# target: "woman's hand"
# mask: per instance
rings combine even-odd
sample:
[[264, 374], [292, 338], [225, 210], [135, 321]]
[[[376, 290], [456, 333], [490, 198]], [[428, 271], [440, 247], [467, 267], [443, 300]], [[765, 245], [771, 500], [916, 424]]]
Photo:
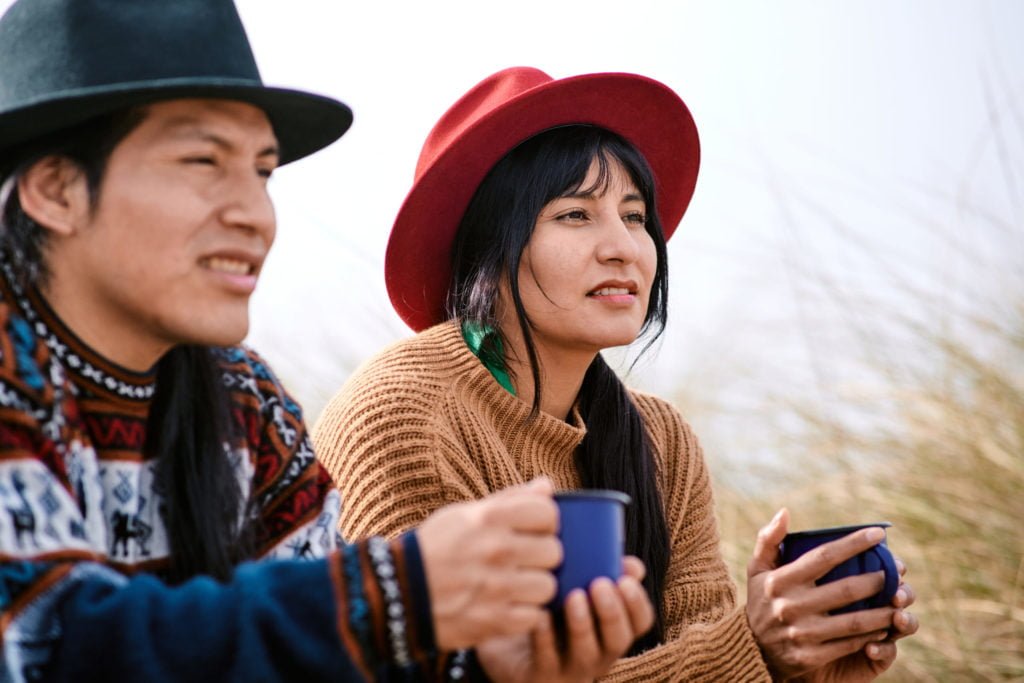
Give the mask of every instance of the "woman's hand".
[[532, 633], [517, 637], [494, 639], [477, 647], [477, 658], [491, 680], [497, 683], [524, 683], [542, 681], [554, 683], [591, 681], [606, 672], [629, 648], [636, 639], [651, 628], [654, 618], [654, 609], [640, 582], [646, 572], [641, 561], [634, 557], [626, 557], [624, 564], [625, 575], [616, 584], [608, 579], [597, 579], [590, 586], [590, 606], [583, 590], [571, 591], [565, 605], [566, 637], [564, 651], [559, 652], [550, 614], [546, 614]]
[[446, 506], [428, 517], [416, 532], [428, 585], [437, 647], [443, 650], [467, 648], [494, 636], [525, 634], [537, 626], [545, 614], [544, 606], [555, 595], [556, 583], [551, 571], [561, 562], [562, 548], [557, 538], [558, 512], [550, 480], [541, 478], [524, 485], [507, 489], [477, 501]]
[[882, 587], [884, 580], [881, 571], [850, 577], [819, 586], [814, 582], [841, 562], [877, 544], [883, 536], [878, 529], [864, 529], [832, 542], [824, 544], [782, 567], [778, 567], [778, 547], [787, 532], [788, 512], [783, 509], [759, 532], [753, 557], [748, 567], [747, 617], [756, 640], [774, 677], [783, 680], [798, 678], [802, 680], [855, 682], [872, 680], [888, 668], [896, 657], [895, 641], [917, 632], [917, 619], [904, 609], [914, 602], [914, 592], [902, 579], [907, 567], [897, 559], [902, 582], [890, 606], [830, 616], [829, 611], [876, 594]]

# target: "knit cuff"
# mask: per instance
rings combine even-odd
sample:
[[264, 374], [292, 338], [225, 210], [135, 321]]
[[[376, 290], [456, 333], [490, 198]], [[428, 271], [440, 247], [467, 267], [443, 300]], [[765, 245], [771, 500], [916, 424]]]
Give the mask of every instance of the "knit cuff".
[[414, 533], [409, 533], [391, 542], [375, 537], [343, 548], [332, 565], [332, 574], [338, 606], [338, 622], [342, 643], [367, 678], [373, 680], [385, 671], [397, 669], [411, 671], [437, 665], [428, 593], [417, 542]]
[[479, 662], [473, 649], [464, 649], [451, 653], [445, 663], [441, 679], [445, 683], [491, 683]]

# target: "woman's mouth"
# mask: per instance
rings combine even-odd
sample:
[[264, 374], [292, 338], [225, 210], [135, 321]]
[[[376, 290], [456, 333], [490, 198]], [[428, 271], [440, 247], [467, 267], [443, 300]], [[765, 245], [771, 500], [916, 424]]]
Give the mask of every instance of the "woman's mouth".
[[627, 288], [617, 287], [604, 287], [591, 291], [587, 296], [607, 296], [630, 295], [636, 294]]

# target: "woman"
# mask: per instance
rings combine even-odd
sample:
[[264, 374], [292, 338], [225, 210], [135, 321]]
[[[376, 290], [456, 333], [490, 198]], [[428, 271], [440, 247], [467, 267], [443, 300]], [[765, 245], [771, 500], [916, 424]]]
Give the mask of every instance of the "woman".
[[[555, 589], [549, 569], [559, 561], [555, 507], [545, 482], [437, 512], [417, 530], [389, 543], [377, 538], [341, 545], [335, 529], [340, 497], [315, 459], [300, 410], [259, 355], [239, 343], [248, 329], [248, 301], [277, 228], [266, 182], [275, 167], [314, 152], [341, 136], [352, 120], [347, 106], [325, 97], [263, 86], [231, 0], [181, 0], [172, 4], [20, 0], [0, 20], [0, 662], [0, 680], [220, 681], [227, 680], [348, 680], [437, 673], [437, 653], [476, 643], [487, 635], [530, 633]], [[620, 590], [604, 586], [619, 633], [575, 660], [584, 672], [598, 671], [633, 641]], [[487, 556], [473, 540], [488, 536], [502, 557]], [[587, 648], [594, 636], [589, 615], [581, 624]], [[537, 653], [554, 650], [539, 633]]]
[[[836, 598], [790, 568], [766, 582], [774, 566], [773, 548], [785, 533], [785, 514], [766, 527], [747, 608], [739, 606], [719, 550], [707, 469], [695, 436], [679, 414], [663, 400], [626, 389], [599, 352], [660, 331], [666, 319], [667, 269], [665, 242], [680, 220], [694, 189], [699, 156], [696, 128], [683, 102], [663, 84], [629, 74], [594, 74], [555, 81], [536, 69], [512, 68], [485, 79], [449, 109], [428, 137], [418, 164], [416, 181], [396, 220], [388, 247], [386, 270], [392, 304], [418, 336], [387, 349], [358, 372], [328, 406], [313, 432], [319, 456], [353, 503], [342, 512], [343, 534], [397, 533], [420, 522], [429, 511], [448, 502], [471, 499], [538, 474], [548, 474], [559, 488], [613, 488], [629, 494], [625, 548], [647, 564], [646, 588], [656, 606], [655, 625], [610, 672], [614, 680], [756, 680], [810, 673], [872, 677], [895, 657], [891, 642], [863, 651], [865, 644], [916, 628], [907, 614], [894, 623], [895, 606], [862, 616], [861, 624], [825, 615]], [[852, 594], [877, 593], [879, 577], [867, 575], [843, 586]], [[850, 536], [833, 552], [852, 554], [878, 541]], [[792, 568], [816, 572], [828, 561], [818, 556]], [[491, 654], [485, 645], [478, 653], [486, 669]], [[767, 618], [783, 604], [785, 619]], [[908, 587], [899, 599], [908, 605], [912, 597]]]

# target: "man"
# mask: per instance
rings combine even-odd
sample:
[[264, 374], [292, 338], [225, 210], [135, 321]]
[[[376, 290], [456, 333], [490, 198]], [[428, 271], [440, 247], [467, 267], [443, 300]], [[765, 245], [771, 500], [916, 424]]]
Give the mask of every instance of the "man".
[[[631, 576], [593, 588], [600, 636], [590, 615], [570, 620], [569, 649], [557, 655], [543, 608], [553, 593], [552, 569], [560, 555], [550, 484], [542, 480], [474, 504], [442, 509], [415, 532], [389, 542], [377, 538], [346, 546], [336, 540], [337, 493], [314, 459], [300, 411], [256, 352], [237, 345], [248, 330], [248, 302], [277, 229], [265, 183], [275, 168], [329, 145], [351, 125], [349, 108], [326, 97], [263, 86], [236, 10], [229, 0], [18, 0], [0, 20], [0, 596], [4, 680], [346, 680], [437, 675], [446, 653], [498, 636], [517, 676], [596, 675], [650, 625], [650, 608], [636, 582], [643, 570], [630, 564]], [[469, 659], [462, 654], [453, 660], [456, 675]]]

